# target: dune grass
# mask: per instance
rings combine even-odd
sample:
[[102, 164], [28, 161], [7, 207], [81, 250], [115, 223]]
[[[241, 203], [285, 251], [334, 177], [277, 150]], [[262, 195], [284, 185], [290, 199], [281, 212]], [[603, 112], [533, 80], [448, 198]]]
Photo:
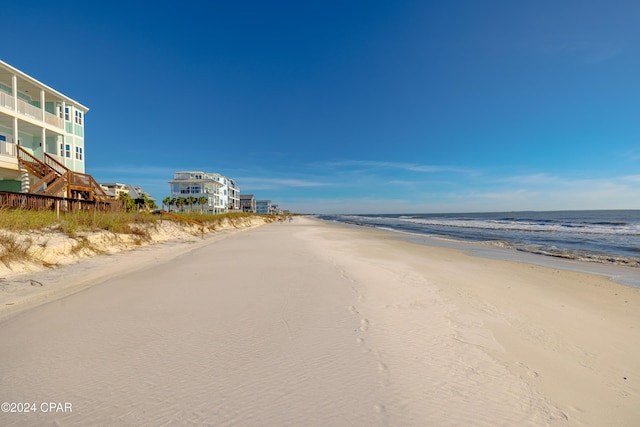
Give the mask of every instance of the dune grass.
[[[61, 213], [58, 219], [54, 211], [37, 211], [14, 209], [0, 209], [0, 230], [4, 229], [17, 232], [24, 231], [59, 231], [72, 237], [76, 237], [78, 233], [83, 232], [104, 230], [124, 234], [140, 234], [139, 226], [157, 224], [160, 220], [160, 216], [146, 213], [109, 212], [83, 212]], [[212, 215], [195, 212], [189, 213], [177, 213], [177, 215], [196, 221], [201, 222], [208, 226], [215, 226], [226, 220], [233, 224], [255, 216], [256, 214], [240, 212], [236, 212]], [[260, 215], [274, 221], [277, 217], [273, 215]], [[164, 220], [172, 220], [169, 216]]]
[[8, 267], [14, 262], [20, 262], [31, 261], [30, 248], [33, 244], [30, 238], [20, 238], [19, 234], [30, 232], [59, 232], [79, 241], [71, 252], [78, 253], [84, 249], [98, 252], [82, 234], [87, 232], [108, 231], [115, 233], [135, 235], [138, 242], [151, 239], [150, 228], [143, 226], [147, 224], [153, 227], [159, 220], [156, 216], [145, 214], [117, 212], [84, 212], [62, 213], [57, 217], [56, 213], [51, 211], [43, 211], [0, 209], [0, 261]]
[[84, 232], [105, 230], [116, 233], [131, 234], [138, 234], [130, 225], [134, 224], [156, 223], [158, 218], [148, 214], [117, 212], [83, 212], [61, 213], [58, 219], [55, 212], [49, 211], [40, 211], [0, 209], [0, 229], [10, 230], [15, 232], [30, 231], [59, 231], [72, 237], [76, 237], [78, 232]]
[[237, 227], [243, 223], [242, 222], [258, 215], [256, 214], [241, 212], [233, 212], [211, 215], [213, 214], [205, 214], [198, 212], [192, 212], [188, 213], [177, 213], [179, 216], [205, 224], [205, 227], [209, 230], [215, 230], [221, 226], [224, 222], [228, 221], [232, 226]]
[[[13, 262], [31, 261], [29, 249], [34, 244], [30, 238], [21, 238], [19, 234], [30, 232], [59, 232], [77, 240], [78, 244], [74, 246], [73, 252], [77, 253], [86, 250], [97, 252], [85, 237], [85, 233], [104, 231], [135, 236], [135, 241], [138, 245], [151, 240], [153, 229], [159, 225], [161, 216], [147, 213], [107, 212], [83, 212], [60, 213], [59, 218], [54, 211], [38, 211], [0, 208], [0, 262], [8, 266]], [[235, 212], [215, 215], [194, 212], [190, 213], [178, 213], [178, 215], [205, 224], [207, 231], [214, 231], [222, 226], [225, 221], [236, 227], [240, 227], [247, 220], [258, 215], [249, 213]], [[259, 215], [269, 221], [275, 220], [278, 216], [268, 215]], [[162, 220], [178, 220], [166, 216]]]
[[32, 243], [31, 239], [18, 240], [14, 236], [0, 232], [0, 262], [10, 268], [12, 262], [23, 262], [32, 260], [28, 249], [31, 247]]

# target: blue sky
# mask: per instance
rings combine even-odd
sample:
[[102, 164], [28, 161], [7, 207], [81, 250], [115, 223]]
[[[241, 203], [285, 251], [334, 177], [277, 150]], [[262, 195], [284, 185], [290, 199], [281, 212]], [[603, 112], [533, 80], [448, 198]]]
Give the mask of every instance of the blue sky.
[[2, 3], [3, 38], [0, 59], [91, 108], [86, 117], [86, 168], [99, 181], [117, 181], [141, 186], [160, 200], [169, 194], [168, 180], [181, 170], [216, 172], [235, 178], [242, 191], [300, 213], [385, 213], [640, 208], [640, 3], [636, 1], [259, 1], [47, 2], [10, 0]]

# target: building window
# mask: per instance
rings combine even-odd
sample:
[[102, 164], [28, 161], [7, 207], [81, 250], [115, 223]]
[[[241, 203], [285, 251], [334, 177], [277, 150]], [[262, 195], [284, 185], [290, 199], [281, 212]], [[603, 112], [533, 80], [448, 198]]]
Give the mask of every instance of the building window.
[[71, 153], [70, 146], [71, 145], [67, 144], [65, 146], [65, 157], [67, 158], [71, 158]]
[[76, 160], [83, 160], [83, 148], [81, 147], [76, 147], [76, 151], [75, 156], [76, 154]]
[[82, 125], [82, 112], [77, 110], [75, 112], [75, 123], [79, 125]]
[[69, 112], [70, 114], [69, 107], [65, 107], [65, 119], [66, 121], [70, 121]]

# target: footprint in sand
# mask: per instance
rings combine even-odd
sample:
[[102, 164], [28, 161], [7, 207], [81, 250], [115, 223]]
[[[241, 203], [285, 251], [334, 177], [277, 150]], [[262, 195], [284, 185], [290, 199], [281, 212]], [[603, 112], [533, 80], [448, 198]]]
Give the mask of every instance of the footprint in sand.
[[359, 314], [359, 313], [355, 306], [351, 305], [353, 306], [349, 306], [348, 309], [352, 314]]
[[381, 404], [375, 404], [373, 408], [375, 412], [380, 413], [384, 413], [386, 412], [386, 408], [385, 405]]
[[368, 353], [372, 351], [372, 349], [367, 346], [364, 339], [360, 337], [359, 336], [356, 340], [356, 341], [362, 348], [363, 352]]
[[360, 322], [360, 329], [362, 332], [366, 332], [368, 330], [369, 326], [369, 321], [366, 319], [361, 319]]

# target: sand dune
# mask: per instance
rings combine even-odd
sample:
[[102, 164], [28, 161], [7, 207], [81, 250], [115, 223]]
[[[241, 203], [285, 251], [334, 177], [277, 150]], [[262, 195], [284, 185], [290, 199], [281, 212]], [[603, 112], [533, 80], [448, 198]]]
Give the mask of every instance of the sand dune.
[[640, 315], [638, 290], [610, 282], [604, 278], [512, 262], [475, 258], [454, 250], [422, 246], [393, 239], [387, 234], [297, 217], [291, 224], [275, 223], [172, 251], [160, 248], [131, 252], [126, 260], [108, 257], [114, 268], [121, 260], [126, 273], [109, 279], [103, 259], [84, 272], [85, 289], [5, 318], [0, 325], [0, 400], [10, 402], [70, 402], [72, 413], [0, 413], [0, 425], [56, 423], [63, 425], [109, 424], [128, 425], [426, 425], [602, 425], [631, 426], [640, 424], [640, 348], [637, 343]]

